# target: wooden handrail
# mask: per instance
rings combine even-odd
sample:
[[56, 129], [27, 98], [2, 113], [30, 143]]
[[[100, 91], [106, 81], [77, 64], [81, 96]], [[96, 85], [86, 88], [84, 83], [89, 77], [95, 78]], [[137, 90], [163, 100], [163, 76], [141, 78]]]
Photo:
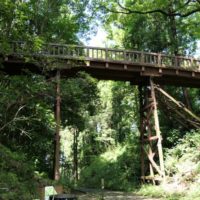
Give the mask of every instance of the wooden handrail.
[[16, 55], [34, 55], [45, 56], [59, 58], [81, 59], [82, 60], [94, 60], [111, 61], [129, 63], [131, 64], [138, 63], [142, 65], [161, 67], [168, 67], [179, 68], [179, 69], [200, 71], [200, 60], [196, 59], [192, 57], [176, 56], [172, 56], [160, 53], [156, 53], [136, 51], [120, 49], [115, 49], [98, 47], [86, 46], [75, 45], [59, 44], [51, 43], [47, 44], [43, 44], [38, 50], [34, 50], [29, 43], [21, 42], [11, 42], [11, 54]]

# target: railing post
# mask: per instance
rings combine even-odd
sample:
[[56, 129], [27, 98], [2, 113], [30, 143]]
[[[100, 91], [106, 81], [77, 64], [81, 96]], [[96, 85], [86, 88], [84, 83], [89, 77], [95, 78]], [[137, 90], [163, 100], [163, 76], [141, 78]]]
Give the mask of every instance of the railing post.
[[161, 58], [161, 54], [159, 52], [158, 57], [158, 64], [157, 62], [158, 66], [158, 67], [162, 67]]
[[89, 49], [90, 48], [86, 47], [86, 53], [87, 51], [86, 55], [89, 59]]
[[176, 68], [180, 67], [178, 65], [178, 57], [176, 56], [174, 57], [175, 61], [175, 68]]
[[200, 71], [200, 61], [196, 61], [197, 63], [197, 70]]
[[191, 68], [195, 68], [194, 59], [192, 57], [190, 60], [190, 66]]
[[105, 52], [105, 59], [108, 60], [108, 49], [106, 49]]
[[126, 60], [126, 51], [124, 49], [123, 54], [123, 58], [125, 62]]
[[145, 61], [144, 52], [141, 52], [141, 62], [142, 64], [146, 62]]

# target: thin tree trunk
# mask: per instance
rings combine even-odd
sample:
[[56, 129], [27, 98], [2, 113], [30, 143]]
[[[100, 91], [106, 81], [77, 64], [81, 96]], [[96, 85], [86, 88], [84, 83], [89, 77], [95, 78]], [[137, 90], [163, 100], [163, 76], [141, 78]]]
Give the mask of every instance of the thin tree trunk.
[[[170, 40], [171, 40], [170, 42], [173, 48], [172, 51], [172, 53], [176, 56], [180, 55], [179, 48], [179, 43], [177, 34], [176, 21], [175, 16], [171, 15], [172, 16], [169, 16], [170, 35]], [[184, 101], [187, 107], [187, 108], [191, 110], [191, 104], [189, 98], [188, 90], [187, 89], [182, 87], [183, 93]], [[169, 13], [172, 13], [173, 11], [173, 7], [172, 2], [169, 8]]]
[[[169, 20], [169, 29], [170, 43], [172, 47], [172, 52], [175, 56], [178, 55], [179, 55], [179, 44], [177, 34], [176, 21], [175, 16], [171, 15], [168, 16]], [[173, 4], [172, 2], [168, 9], [169, 10], [169, 14], [172, 14], [173, 12]]]
[[74, 166], [73, 164], [73, 169], [74, 179], [77, 184], [78, 178], [78, 131], [75, 127], [74, 131], [74, 135], [73, 148], [73, 152], [74, 150], [73, 155], [74, 159], [73, 160]]

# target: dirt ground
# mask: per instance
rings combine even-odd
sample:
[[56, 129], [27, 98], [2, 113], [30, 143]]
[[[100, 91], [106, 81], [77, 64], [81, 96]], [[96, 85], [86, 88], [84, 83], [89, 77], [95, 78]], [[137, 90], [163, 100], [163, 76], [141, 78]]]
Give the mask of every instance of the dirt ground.
[[90, 193], [82, 195], [79, 195], [79, 200], [160, 200], [162, 199], [155, 198], [151, 198], [139, 196], [129, 193], [117, 192], [111, 192], [107, 191], [109, 192], [99, 193]]

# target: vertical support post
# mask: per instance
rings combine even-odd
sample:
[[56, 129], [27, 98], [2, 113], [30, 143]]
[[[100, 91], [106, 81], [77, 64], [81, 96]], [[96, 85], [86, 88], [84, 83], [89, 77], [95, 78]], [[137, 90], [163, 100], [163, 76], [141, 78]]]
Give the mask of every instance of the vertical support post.
[[163, 153], [162, 144], [162, 140], [160, 128], [158, 114], [157, 103], [155, 93], [154, 83], [152, 78], [150, 78], [151, 94], [154, 106], [154, 119], [156, 135], [158, 137], [158, 141], [157, 143], [159, 159], [160, 169], [162, 173], [163, 179], [165, 178], [164, 164]]
[[61, 101], [60, 90], [60, 72], [58, 69], [56, 76], [56, 108], [55, 112], [56, 128], [55, 139], [54, 156], [54, 180], [59, 180], [60, 178], [60, 119], [61, 121], [60, 112], [61, 111], [60, 108]]
[[143, 101], [144, 99], [143, 94], [143, 90], [142, 86], [139, 86], [139, 99], [140, 109], [139, 107], [140, 111], [140, 152], [141, 168], [141, 176], [143, 181], [144, 181], [143, 179], [145, 175], [145, 164], [144, 159], [145, 155], [144, 148], [144, 114], [143, 109], [144, 105]]

